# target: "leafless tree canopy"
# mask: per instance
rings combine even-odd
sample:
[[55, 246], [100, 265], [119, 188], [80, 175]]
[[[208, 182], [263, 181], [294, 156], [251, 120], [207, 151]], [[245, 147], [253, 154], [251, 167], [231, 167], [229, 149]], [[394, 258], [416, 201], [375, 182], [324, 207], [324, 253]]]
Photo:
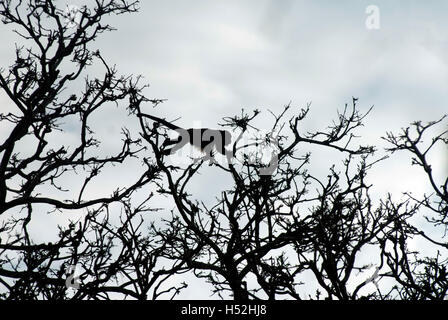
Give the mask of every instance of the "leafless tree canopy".
[[[288, 103], [279, 114], [270, 112], [271, 126], [265, 136], [256, 135], [259, 110], [247, 111], [223, 119], [221, 125], [239, 137], [231, 143], [233, 161], [207, 163], [206, 158], [193, 160], [184, 165], [173, 164], [163, 150], [167, 132], [144, 117], [164, 100], [146, 98], [140, 76], [125, 76], [107, 62], [107, 54], [93, 47], [95, 39], [113, 28], [107, 24], [108, 16], [135, 13], [139, 3], [121, 0], [97, 1], [79, 9], [77, 23], [67, 23], [67, 11], [52, 0], [0, 0], [0, 15], [5, 28], [11, 28], [19, 39], [12, 64], [0, 70], [0, 89], [13, 107], [0, 109], [0, 126], [4, 129], [0, 138], [0, 298], [5, 299], [174, 299], [189, 283], [182, 280], [187, 274], [207, 281], [213, 289], [207, 294], [236, 299], [330, 299], [344, 300], [367, 299], [446, 299], [448, 290], [447, 267], [448, 242], [443, 234], [448, 226], [448, 177], [435, 170], [430, 163], [431, 151], [448, 145], [445, 117], [427, 124], [417, 121], [398, 133], [385, 133], [386, 151], [362, 144], [358, 132], [370, 110], [360, 111], [356, 97], [338, 112], [334, 121], [324, 130], [303, 132], [301, 123], [310, 116], [310, 105], [300, 109]], [[386, 157], [394, 157], [396, 153], [408, 153], [416, 171], [423, 170], [432, 193], [419, 198], [406, 185], [400, 198], [390, 194], [373, 195], [369, 175], [372, 168], [384, 165]], [[94, 132], [103, 125], [95, 116], [111, 107], [124, 111], [121, 136], [114, 152], [103, 148], [104, 141]], [[190, 187], [204, 170], [228, 177], [229, 185], [211, 202], [192, 192]], [[140, 171], [128, 172], [132, 182], [122, 185], [112, 183], [112, 192], [92, 192], [100, 179], [107, 179], [112, 170], [124, 171], [131, 162], [139, 164]], [[314, 170], [311, 149], [324, 152], [336, 160], [324, 176]], [[412, 250], [408, 246], [414, 240], [423, 241], [435, 249], [433, 255]], [[49, 218], [67, 221], [57, 227], [41, 225]], [[158, 208], [157, 195], [169, 200], [170, 208]], [[262, 161], [262, 152], [271, 146], [270, 161]], [[54, 234], [50, 243], [38, 233]], [[359, 260], [363, 252], [368, 252], [371, 261]], [[245, 144], [243, 136], [252, 136], [252, 144]], [[159, 210], [169, 210], [162, 219], [158, 214]], [[132, 121], [137, 125], [127, 128], [123, 125]], [[414, 222], [424, 217], [425, 225]]]

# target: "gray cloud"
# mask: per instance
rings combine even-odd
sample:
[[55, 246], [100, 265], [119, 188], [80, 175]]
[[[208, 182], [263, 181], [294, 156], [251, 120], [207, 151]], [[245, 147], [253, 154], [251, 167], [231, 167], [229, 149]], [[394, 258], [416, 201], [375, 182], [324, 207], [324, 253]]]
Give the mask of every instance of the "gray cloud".
[[[364, 138], [369, 142], [379, 143], [386, 130], [396, 130], [416, 119], [435, 120], [448, 110], [446, 106], [448, 99], [448, 31], [446, 19], [447, 1], [375, 1], [381, 12], [381, 29], [368, 31], [365, 27], [367, 1], [208, 1], [202, 0], [192, 2], [173, 0], [169, 1], [142, 1], [139, 14], [111, 18], [110, 23], [119, 29], [115, 32], [104, 35], [93, 44], [101, 49], [105, 57], [123, 73], [143, 74], [151, 86], [147, 91], [148, 97], [167, 98], [167, 102], [155, 109], [148, 105], [148, 111], [170, 119], [182, 117], [178, 123], [187, 127], [199, 121], [205, 126], [214, 127], [223, 117], [239, 113], [241, 108], [279, 111], [289, 100], [298, 107], [313, 101], [311, 116], [304, 129], [315, 129], [328, 124], [338, 108], [351, 101], [351, 96], [357, 96], [363, 109], [375, 105], [374, 111], [367, 120]], [[391, 161], [388, 168], [382, 168], [373, 179], [380, 189], [403, 190], [403, 177], [410, 177], [406, 183], [411, 188], [418, 188], [422, 180], [415, 175], [415, 170], [402, 167], [401, 163]], [[1, 25], [0, 36], [3, 43], [0, 49], [0, 68], [12, 63], [14, 37], [8, 28]], [[105, 136], [121, 129], [123, 112], [107, 112], [107, 125], [98, 125], [98, 132]], [[206, 185], [212, 185], [213, 176], [204, 174], [191, 188], [204, 195]], [[204, 297], [202, 293], [192, 290], [187, 292], [186, 298]], [[1, 111], [7, 110], [7, 99], [0, 93]], [[441, 152], [436, 161], [442, 167], [447, 153]], [[7, 130], [0, 128], [0, 139], [4, 138]], [[137, 129], [137, 123], [128, 123], [132, 128]], [[107, 185], [106, 181], [98, 186], [98, 190]], [[219, 186], [213, 189], [210, 193], [219, 192]], [[391, 179], [392, 172], [397, 179]]]

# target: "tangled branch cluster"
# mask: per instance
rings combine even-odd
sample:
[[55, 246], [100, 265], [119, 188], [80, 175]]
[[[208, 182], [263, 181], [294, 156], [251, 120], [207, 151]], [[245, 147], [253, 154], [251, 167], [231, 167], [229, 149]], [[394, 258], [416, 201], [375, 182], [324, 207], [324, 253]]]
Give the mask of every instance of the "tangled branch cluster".
[[[289, 104], [278, 114], [272, 113], [272, 133], [255, 144], [275, 142], [277, 149], [273, 170], [264, 175], [267, 164], [260, 161], [246, 161], [252, 156], [236, 140], [231, 148], [241, 150], [239, 163], [215, 164], [211, 169], [228, 177], [231, 182], [211, 203], [192, 193], [191, 186], [200, 176], [204, 161], [191, 162], [185, 166], [172, 164], [160, 149], [164, 135], [141, 116], [146, 106], [156, 106], [164, 100], [146, 99], [140, 77], [122, 76], [108, 64], [100, 51], [91, 49], [92, 43], [101, 33], [114, 29], [103, 21], [106, 16], [136, 12], [138, 3], [121, 0], [95, 1], [94, 7], [82, 7], [75, 28], [64, 23], [63, 11], [51, 0], [9, 1], [0, 1], [0, 15], [4, 24], [13, 26], [25, 45], [16, 47], [15, 61], [9, 68], [0, 70], [0, 87], [11, 103], [11, 111], [0, 110], [2, 133], [0, 144], [0, 298], [5, 299], [164, 299], [176, 297], [189, 284], [178, 280], [188, 273], [211, 284], [211, 294], [240, 300], [257, 299], [443, 299], [447, 297], [447, 241], [430, 230], [446, 229], [448, 211], [448, 177], [442, 180], [431, 165], [429, 153], [436, 148], [448, 145], [447, 131], [435, 135], [425, 144], [428, 132], [442, 124], [445, 118], [426, 124], [415, 122], [398, 134], [386, 133], [387, 153], [409, 152], [413, 163], [423, 171], [433, 193], [420, 198], [410, 193], [397, 202], [391, 194], [374, 201], [369, 180], [369, 171], [383, 162], [374, 146], [356, 145], [356, 132], [369, 112], [361, 113], [354, 97], [326, 130], [302, 133], [300, 124], [307, 118], [311, 106], [298, 110]], [[121, 143], [111, 155], [95, 132], [101, 124], [93, 118], [112, 105], [128, 110], [127, 116], [138, 123], [137, 129], [123, 127]], [[325, 177], [313, 172], [307, 145], [328, 151], [329, 157], [343, 156], [344, 161], [329, 168]], [[124, 170], [133, 160], [139, 163], [140, 172], [129, 172], [131, 182], [126, 185], [114, 185], [111, 193], [104, 192], [97, 180], [110, 178], [110, 170]], [[241, 135], [257, 128], [255, 122], [261, 112], [256, 110], [250, 115], [243, 110], [241, 115], [224, 118], [224, 125]], [[430, 244], [437, 252], [432, 256], [409, 249], [409, 243], [417, 238]], [[56, 229], [41, 224], [49, 217], [67, 217], [71, 217]], [[156, 197], [169, 198], [171, 213], [160, 214]], [[87, 72], [92, 65], [103, 66], [102, 77], [88, 77]], [[413, 223], [413, 218], [426, 214], [426, 227]], [[66, 273], [76, 265], [76, 284], [66, 281], [75, 278]], [[365, 263], [358, 258], [367, 250], [372, 261]], [[38, 233], [43, 231], [53, 235], [50, 242]]]

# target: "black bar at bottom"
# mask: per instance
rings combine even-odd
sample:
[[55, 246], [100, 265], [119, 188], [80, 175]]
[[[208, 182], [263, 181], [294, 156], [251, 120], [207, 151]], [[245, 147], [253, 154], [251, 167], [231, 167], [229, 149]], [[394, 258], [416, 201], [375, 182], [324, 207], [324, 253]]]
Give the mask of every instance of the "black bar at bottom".
[[444, 314], [448, 306], [448, 301], [438, 302], [381, 301], [369, 301], [365, 302], [357, 301], [350, 302], [332, 301], [256, 301], [243, 302], [229, 301], [195, 300], [188, 301], [182, 300], [174, 301], [117, 301], [51, 302], [47, 301], [27, 302], [15, 302], [0, 301], [0, 309], [4, 315], [8, 310], [15, 314], [25, 311], [40, 315], [46, 318], [58, 318], [69, 315], [82, 318], [90, 318], [98, 316], [103, 320], [105, 316], [122, 317], [126, 320], [136, 317], [143, 319], [181, 320], [186, 319], [285, 319], [310, 319], [315, 317], [327, 319], [342, 318], [352, 318], [361, 319], [367, 316], [387, 319], [396, 314], [401, 316], [423, 314], [423, 315], [434, 314], [439, 310]]

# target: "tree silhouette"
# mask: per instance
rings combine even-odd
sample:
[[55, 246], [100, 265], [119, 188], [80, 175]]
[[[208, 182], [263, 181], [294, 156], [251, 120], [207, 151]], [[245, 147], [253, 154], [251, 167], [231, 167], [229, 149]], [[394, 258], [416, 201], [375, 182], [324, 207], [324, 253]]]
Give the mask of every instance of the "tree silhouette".
[[[95, 197], [87, 191], [108, 167], [125, 165], [144, 151], [139, 138], [134, 138], [128, 129], [123, 128], [121, 145], [116, 153], [106, 155], [93, 131], [99, 122], [91, 120], [99, 111], [113, 104], [122, 107], [142, 97], [138, 77], [120, 76], [115, 68], [108, 65], [99, 50], [91, 50], [91, 44], [102, 33], [114, 29], [103, 22], [105, 16], [136, 12], [137, 2], [119, 1], [97, 1], [94, 8], [84, 6], [78, 10], [79, 18], [75, 25], [67, 24], [64, 10], [55, 6], [54, 1], [1, 1], [0, 15], [4, 24], [13, 26], [16, 34], [22, 39], [24, 45], [16, 46], [15, 61], [7, 70], [1, 70], [0, 87], [14, 106], [10, 113], [0, 113], [0, 125], [10, 129], [0, 145], [0, 280], [2, 297], [6, 299], [62, 299], [72, 296], [76, 299], [91, 298], [106, 298], [113, 294], [145, 299], [151, 287], [156, 287], [170, 273], [169, 268], [153, 273], [161, 246], [154, 246], [155, 240], [143, 234], [139, 215], [153, 211], [147, 205], [151, 195], [138, 204], [130, 199], [137, 190], [156, 178], [159, 170], [155, 166], [147, 165], [133, 176], [134, 182], [126, 186], [115, 186], [112, 193]], [[65, 227], [61, 227], [54, 242], [39, 242], [30, 231], [31, 221], [38, 219], [39, 211], [56, 215], [60, 212], [81, 210], [86, 213], [83, 218], [75, 218]], [[74, 295], [66, 284], [66, 273], [71, 265], [77, 265], [81, 284]], [[85, 71], [92, 65], [102, 66], [105, 71], [102, 77], [89, 78]], [[70, 145], [64, 143], [69, 138], [70, 124], [76, 127], [77, 141]], [[78, 179], [84, 179], [77, 191], [72, 189], [69, 178], [74, 172]], [[111, 208], [114, 204], [120, 207], [122, 213], [118, 218], [117, 207]], [[153, 293], [156, 298], [160, 294], [157, 288]]]
[[[435, 170], [430, 162], [434, 153], [441, 150], [445, 152], [448, 145], [448, 130], [443, 130], [438, 133], [430, 133], [431, 130], [441, 130], [436, 128], [445, 121], [446, 115], [440, 119], [424, 124], [420, 121], [413, 122], [410, 127], [403, 128], [400, 134], [387, 133], [385, 139], [390, 145], [388, 151], [392, 153], [406, 151], [412, 155], [412, 163], [425, 173], [431, 193], [420, 199], [413, 195], [412, 190], [408, 190], [405, 194], [420, 210], [420, 214], [425, 213], [426, 224], [416, 223], [408, 219], [402, 222], [393, 239], [389, 239], [393, 244], [391, 249], [383, 248], [383, 253], [391, 270], [391, 275], [398, 283], [393, 290], [399, 299], [426, 300], [446, 300], [448, 292], [448, 279], [446, 274], [448, 259], [447, 255], [448, 243], [445, 236], [448, 225], [448, 174], [435, 166]], [[414, 238], [422, 238], [436, 250], [435, 256], [427, 256], [427, 253], [421, 253], [415, 250], [411, 251], [405, 244]]]
[[[167, 164], [160, 141], [159, 127], [150, 125], [144, 121], [142, 109], [137, 105], [141, 120], [143, 136], [153, 149], [158, 166], [166, 177], [166, 185], [160, 186], [162, 192], [171, 196], [175, 204], [176, 211], [167, 223], [168, 228], [153, 229], [153, 235], [163, 238], [172, 248], [162, 253], [168, 259], [186, 259], [185, 270], [192, 269], [198, 277], [204, 278], [214, 286], [214, 292], [222, 297], [227, 290], [234, 299], [291, 297], [301, 299], [298, 289], [301, 283], [297, 280], [303, 272], [310, 270], [321, 288], [327, 292], [327, 299], [360, 299], [359, 290], [369, 282], [363, 281], [350, 292], [348, 288], [353, 272], [366, 270], [369, 266], [357, 264], [356, 255], [366, 246], [380, 246], [399, 223], [414, 213], [416, 208], [409, 205], [409, 200], [395, 205], [390, 199], [382, 201], [376, 208], [370, 199], [366, 176], [369, 169], [383, 159], [377, 159], [369, 163], [376, 150], [370, 146], [351, 146], [355, 130], [360, 127], [365, 116], [357, 110], [357, 99], [353, 99], [352, 109], [346, 105], [342, 113], [338, 113], [338, 120], [325, 131], [302, 134], [298, 128], [309, 112], [309, 107], [302, 109], [288, 121], [283, 120], [292, 108], [289, 104], [280, 115], [275, 115], [270, 133], [277, 132], [275, 141], [277, 149], [273, 174], [265, 174], [268, 164], [260, 161], [260, 149], [253, 151], [243, 151], [240, 155], [241, 161], [224, 166], [216, 163], [217, 170], [222, 170], [233, 178], [232, 188], [223, 191], [214, 204], [207, 206], [199, 199], [188, 193], [188, 185], [196, 176], [204, 162], [193, 162], [185, 167]], [[347, 155], [340, 172], [333, 166], [325, 180], [307, 170], [311, 154], [300, 150], [307, 150], [303, 147], [310, 144]], [[247, 114], [227, 119], [225, 125], [239, 131], [239, 136], [246, 132], [259, 112], [255, 111], [252, 116]], [[287, 124], [291, 134], [282, 133]], [[238, 139], [233, 146], [234, 152], [238, 147]], [[373, 293], [368, 297], [382, 297]]]
[[[445, 299], [448, 293], [446, 242], [437, 232], [446, 231], [448, 210], [448, 179], [431, 165], [430, 153], [448, 145], [447, 131], [433, 135], [429, 132], [442, 123], [445, 118], [425, 124], [416, 121], [399, 134], [387, 133], [388, 155], [382, 157], [376, 147], [359, 144], [357, 134], [370, 110], [362, 112], [356, 97], [337, 114], [336, 119], [324, 130], [305, 132], [303, 124], [310, 115], [310, 105], [300, 109], [287, 104], [279, 113], [270, 112], [270, 127], [263, 132], [259, 120], [266, 113], [256, 110], [224, 118], [221, 125], [236, 136], [222, 160], [216, 151], [195, 159], [184, 155], [182, 163], [166, 152], [168, 131], [148, 112], [164, 101], [146, 98], [140, 76], [122, 76], [92, 44], [104, 32], [114, 29], [104, 21], [108, 16], [137, 12], [138, 2], [119, 0], [97, 1], [91, 6], [58, 8], [52, 0], [0, 1], [0, 15], [5, 26], [11, 26], [22, 44], [16, 46], [14, 63], [8, 68], [0, 70], [0, 87], [10, 103], [0, 113], [1, 132], [0, 149], [0, 298], [13, 300], [34, 299], [173, 299], [189, 284], [179, 279], [188, 273], [208, 282], [212, 289], [210, 293], [225, 299], [318, 299], [341, 300], [372, 299]], [[383, 165], [386, 157], [404, 151], [412, 153], [412, 163], [424, 171], [432, 193], [419, 198], [409, 190], [399, 201], [390, 194], [372, 197], [371, 168]], [[96, 132], [105, 124], [99, 118], [112, 106], [124, 112], [122, 123], [136, 123], [121, 129], [121, 141], [113, 141], [114, 149], [103, 147], [107, 139]], [[192, 188], [204, 172], [223, 181], [218, 195], [212, 200]], [[411, 250], [409, 244], [417, 238], [427, 242], [436, 252], [432, 255]], [[316, 151], [332, 163], [324, 169], [313, 167]], [[127, 172], [128, 183], [118, 183], [115, 172]], [[169, 209], [160, 207], [160, 196], [169, 199]], [[425, 227], [414, 219], [426, 216]], [[167, 216], [155, 214], [166, 209], [171, 210]], [[42, 225], [48, 221], [57, 221], [58, 226]], [[359, 257], [366, 252], [369, 258], [367, 262]]]

